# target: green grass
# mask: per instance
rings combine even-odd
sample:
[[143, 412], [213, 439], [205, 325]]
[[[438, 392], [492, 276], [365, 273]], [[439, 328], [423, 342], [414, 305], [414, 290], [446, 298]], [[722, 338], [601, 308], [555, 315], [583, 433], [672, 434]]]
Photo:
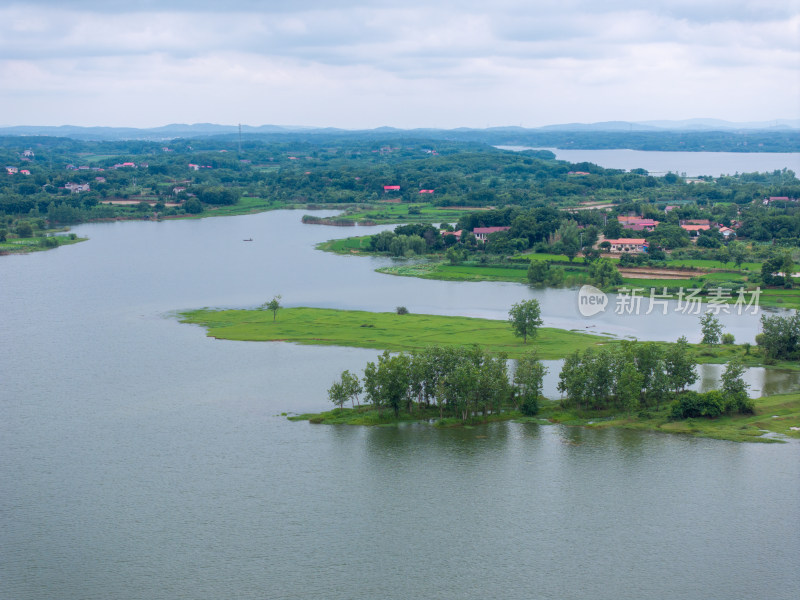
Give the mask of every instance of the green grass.
[[[436, 206], [425, 203], [376, 203], [365, 207], [357, 206], [351, 206], [346, 213], [337, 218], [352, 220], [357, 222], [366, 221], [379, 224], [406, 222], [418, 222], [431, 223], [454, 222], [469, 211]], [[409, 208], [419, 209], [419, 214], [409, 214]]]
[[[386, 274], [449, 281], [487, 281], [528, 283], [527, 271], [523, 268], [488, 265], [465, 264], [453, 265], [443, 262], [432, 262], [407, 265], [397, 265], [379, 268], [378, 272]], [[641, 288], [649, 291], [652, 287], [659, 294], [664, 287], [675, 289], [680, 288], [685, 289], [706, 287], [714, 288], [718, 287], [734, 289], [728, 303], [735, 303], [738, 296], [735, 290], [741, 287], [747, 289], [751, 286], [745, 281], [744, 276], [734, 273], [717, 272], [689, 279], [640, 279], [623, 277], [623, 285], [605, 291], [616, 291], [621, 288]], [[760, 306], [778, 307], [792, 309], [800, 309], [800, 289], [789, 290], [779, 289], [762, 289], [759, 301]], [[581, 263], [571, 267], [564, 265], [566, 277], [572, 278], [571, 283], [579, 284], [588, 279]], [[749, 302], [751, 298], [750, 293], [745, 293], [745, 301]], [[677, 300], [677, 295], [673, 293], [671, 297]]]
[[234, 205], [213, 207], [205, 206], [203, 212], [197, 215], [185, 215], [189, 218], [193, 217], [197, 218], [217, 216], [233, 216], [250, 214], [283, 208], [287, 207], [286, 203], [261, 198], [247, 197], [243, 197]]
[[[732, 262], [724, 263], [716, 260], [698, 259], [670, 259], [667, 264], [667, 268], [680, 267], [692, 267], [703, 270], [708, 269], [720, 269], [738, 272]], [[742, 269], [747, 269], [760, 272], [761, 267], [761, 263], [744, 262], [741, 266]]]
[[317, 249], [340, 254], [349, 254], [354, 252], [365, 253], [369, 252], [370, 240], [372, 236], [368, 235], [367, 236], [353, 237], [323, 242], [317, 245]]
[[755, 413], [751, 415], [735, 415], [709, 419], [702, 418], [670, 421], [668, 417], [670, 409], [668, 404], [658, 410], [652, 409], [635, 413], [616, 413], [612, 411], [593, 412], [565, 409], [556, 401], [542, 401], [542, 411], [534, 417], [526, 417], [512, 409], [485, 416], [477, 415], [465, 422], [458, 418], [450, 417], [439, 420], [439, 408], [415, 406], [411, 413], [402, 410], [397, 417], [390, 410], [374, 408], [368, 405], [351, 408], [338, 408], [328, 411], [289, 416], [289, 420], [331, 425], [387, 426], [407, 422], [433, 423], [437, 427], [461, 427], [482, 423], [502, 421], [530, 422], [541, 424], [557, 424], [601, 429], [608, 428], [619, 428], [687, 435], [739, 442], [753, 442], [772, 443], [784, 440], [764, 434], [771, 433], [800, 440], [800, 393], [792, 393], [755, 399]]
[[490, 266], [452, 265], [445, 263], [420, 263], [408, 265], [398, 265], [379, 268], [377, 272], [394, 275], [451, 281], [499, 281], [523, 283], [528, 283], [526, 270], [512, 267]]
[[796, 439], [800, 438], [800, 431], [792, 430], [791, 427], [800, 427], [800, 393], [791, 393], [754, 399], [756, 414], [724, 416], [713, 419], [701, 418], [671, 421], [667, 418], [669, 407], [662, 407], [660, 411], [654, 410], [636, 414], [623, 414], [595, 415], [560, 409], [555, 403], [544, 408], [542, 416], [547, 417], [551, 422], [596, 428], [622, 428], [655, 431], [741, 442], [776, 442], [782, 440], [771, 437], [764, 437], [765, 432], [769, 432]]
[[221, 339], [248, 341], [281, 341], [305, 344], [357, 347], [396, 351], [418, 350], [434, 344], [449, 346], [479, 344], [488, 352], [495, 354], [505, 352], [513, 359], [534, 348], [542, 359], [562, 358], [574, 350], [617, 343], [614, 339], [577, 332], [541, 327], [536, 338], [524, 344], [520, 338], [514, 337], [506, 321], [435, 315], [383, 313], [312, 308], [286, 308], [279, 311], [275, 322], [271, 312], [259, 310], [220, 310], [204, 309], [180, 313], [181, 322], [201, 325], [207, 328], [207, 335]]
[[[22, 254], [41, 251], [51, 250], [63, 246], [79, 243], [87, 240], [89, 238], [80, 238], [70, 239], [68, 236], [58, 235], [59, 246], [51, 247], [45, 247], [41, 245], [42, 237], [20, 238], [10, 239], [4, 242], [0, 242], [0, 253], [9, 254]], [[53, 232], [62, 230], [52, 230]]]

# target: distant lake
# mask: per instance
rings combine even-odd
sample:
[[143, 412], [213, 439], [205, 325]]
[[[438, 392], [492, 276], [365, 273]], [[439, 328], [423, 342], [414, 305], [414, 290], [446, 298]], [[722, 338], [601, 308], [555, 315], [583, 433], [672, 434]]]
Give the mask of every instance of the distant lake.
[[654, 175], [662, 175], [671, 172], [690, 177], [706, 175], [715, 177], [728, 174], [756, 172], [769, 172], [786, 168], [800, 173], [800, 153], [760, 153], [644, 151], [624, 149], [594, 150], [567, 150], [555, 148], [535, 148], [520, 146], [497, 146], [501, 149], [517, 151], [530, 150], [548, 150], [554, 153], [558, 159], [573, 163], [588, 162], [607, 168], [631, 170], [637, 168], [645, 169]]

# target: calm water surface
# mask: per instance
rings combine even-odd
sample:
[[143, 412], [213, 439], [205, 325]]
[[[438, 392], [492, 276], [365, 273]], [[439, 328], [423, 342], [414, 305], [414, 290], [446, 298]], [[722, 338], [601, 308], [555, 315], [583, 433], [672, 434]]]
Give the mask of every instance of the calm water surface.
[[[671, 172], [692, 177], [704, 175], [716, 177], [738, 173], [771, 172], [775, 170], [790, 169], [796, 173], [800, 172], [800, 153], [773, 153], [695, 152], [642, 151], [626, 149], [586, 150], [577, 149], [571, 150], [552, 148], [540, 148], [553, 152], [559, 160], [565, 160], [573, 163], [588, 162], [607, 168], [630, 170], [636, 168], [643, 168], [655, 175], [662, 175]], [[521, 146], [500, 146], [504, 149], [515, 150], [536, 149]]]
[[[380, 598], [794, 598], [800, 579], [796, 566], [800, 551], [800, 444], [748, 445], [661, 435], [510, 424], [446, 431], [416, 425], [387, 429], [339, 428], [287, 422], [280, 412], [325, 409], [327, 386], [342, 369], [360, 370], [376, 351], [210, 340], [200, 328], [176, 323], [170, 311], [201, 306], [254, 306], [281, 292], [285, 304], [387, 310], [403, 303], [413, 311], [504, 318], [510, 302], [538, 296], [548, 323], [659, 340], [695, 333], [697, 317], [580, 319], [573, 291], [533, 291], [524, 286], [438, 282], [382, 276], [371, 271], [388, 261], [322, 254], [313, 250], [314, 242], [354, 232], [300, 225], [300, 213], [287, 211], [244, 217], [177, 222], [88, 225], [75, 229], [92, 241], [43, 253], [0, 258], [0, 332], [8, 347], [0, 366], [0, 548], [0, 599]], [[730, 317], [737, 339], [746, 339], [759, 318]]]

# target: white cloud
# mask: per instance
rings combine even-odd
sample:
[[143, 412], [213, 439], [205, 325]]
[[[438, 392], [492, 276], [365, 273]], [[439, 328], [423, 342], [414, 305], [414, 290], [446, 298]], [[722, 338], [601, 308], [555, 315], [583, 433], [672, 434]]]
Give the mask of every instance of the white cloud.
[[796, 67], [800, 62], [800, 8], [798, 2], [730, 0], [663, 0], [647, 4], [631, 0], [548, 0], [533, 4], [519, 0], [424, 2], [312, 1], [285, 3], [235, 0], [228, 2], [124, 2], [80, 0], [68, 3], [36, 0], [0, 8], [0, 109], [7, 123], [49, 123], [155, 125], [177, 121], [284, 123], [347, 126], [472, 126], [622, 119], [682, 118], [711, 115], [734, 120], [798, 119], [800, 90]]

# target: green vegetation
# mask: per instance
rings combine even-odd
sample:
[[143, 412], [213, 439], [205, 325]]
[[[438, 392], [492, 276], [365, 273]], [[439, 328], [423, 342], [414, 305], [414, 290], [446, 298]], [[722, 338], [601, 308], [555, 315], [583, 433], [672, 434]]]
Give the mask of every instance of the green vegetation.
[[[317, 345], [331, 345], [370, 348], [395, 352], [421, 350], [430, 345], [453, 346], [468, 346], [477, 342], [490, 355], [504, 353], [513, 358], [521, 356], [530, 347], [514, 336], [508, 322], [464, 317], [412, 314], [401, 315], [396, 312], [378, 313], [312, 308], [283, 308], [281, 320], [275, 322], [266, 310], [220, 310], [204, 309], [180, 313], [181, 322], [201, 325], [207, 328], [209, 336], [221, 339], [249, 341], [281, 341]], [[540, 359], [562, 358], [571, 351], [618, 342], [609, 338], [577, 332], [548, 328], [539, 328], [534, 346]]]
[[[510, 358], [519, 358], [529, 347], [514, 336], [508, 322], [464, 317], [414, 314], [399, 315], [395, 312], [379, 313], [313, 308], [283, 308], [281, 321], [273, 321], [270, 314], [263, 310], [233, 310], [201, 309], [179, 313], [181, 322], [205, 326], [210, 337], [244, 341], [279, 341], [315, 345], [334, 345], [388, 350], [393, 352], [419, 350], [431, 345], [458, 346], [479, 343], [490, 354], [506, 353]], [[733, 345], [688, 344], [687, 349], [697, 363], [726, 363], [738, 358], [747, 366], [764, 366], [767, 359], [769, 366], [786, 369], [800, 369], [800, 362], [792, 358], [766, 357], [761, 346], [757, 349], [749, 344]], [[534, 345], [540, 359], [557, 359], [588, 348], [611, 347], [620, 343], [619, 339], [545, 327], [539, 329]], [[653, 342], [665, 349], [673, 345], [666, 342]]]
[[[86, 240], [89, 238], [81, 238], [72, 233], [64, 234], [62, 229], [31, 229], [29, 234], [22, 238], [18, 233], [14, 234], [4, 233], [0, 229], [0, 254], [19, 254], [53, 249], [62, 246], [75, 244]], [[23, 228], [23, 233], [28, 233], [27, 229]]]
[[793, 361], [800, 359], [800, 312], [795, 311], [793, 315], [788, 317], [761, 315], [762, 332], [756, 336], [756, 343], [763, 348], [766, 361], [772, 363], [779, 359]]
[[539, 416], [552, 423], [595, 428], [608, 428], [612, 427], [680, 434], [740, 442], [776, 442], [782, 440], [764, 435], [769, 432], [792, 438], [800, 439], [800, 392], [753, 399], [753, 414], [724, 414], [716, 418], [690, 418], [683, 420], [670, 420], [671, 407], [628, 413], [610, 410], [598, 413], [589, 411], [565, 410], [556, 402], [544, 403]]
[[527, 343], [527, 337], [534, 338], [539, 328], [542, 324], [540, 305], [537, 300], [533, 299], [513, 304], [509, 312], [508, 320], [513, 332], [515, 336], [523, 338], [523, 343]]
[[[619, 428], [687, 435], [739, 442], [759, 442], [763, 443], [780, 442], [779, 438], [766, 435], [770, 433], [800, 440], [800, 392], [753, 399], [753, 414], [722, 415], [717, 418], [691, 418], [683, 420], [670, 420], [670, 406], [638, 412], [602, 411], [581, 411], [574, 409], [566, 409], [557, 401], [542, 400], [536, 417], [528, 417], [512, 409], [482, 418], [478, 417], [472, 422], [477, 423], [504, 421], [512, 421], [545, 425], [556, 424], [594, 428]], [[433, 406], [426, 409], [415, 407], [413, 413], [401, 412], [396, 419], [392, 413], [365, 405], [352, 409], [346, 408], [318, 413], [311, 413], [289, 416], [289, 420], [334, 425], [365, 425], [390, 426], [402, 422], [432, 423], [444, 427], [454, 424], [450, 419], [438, 420], [438, 409]]]

